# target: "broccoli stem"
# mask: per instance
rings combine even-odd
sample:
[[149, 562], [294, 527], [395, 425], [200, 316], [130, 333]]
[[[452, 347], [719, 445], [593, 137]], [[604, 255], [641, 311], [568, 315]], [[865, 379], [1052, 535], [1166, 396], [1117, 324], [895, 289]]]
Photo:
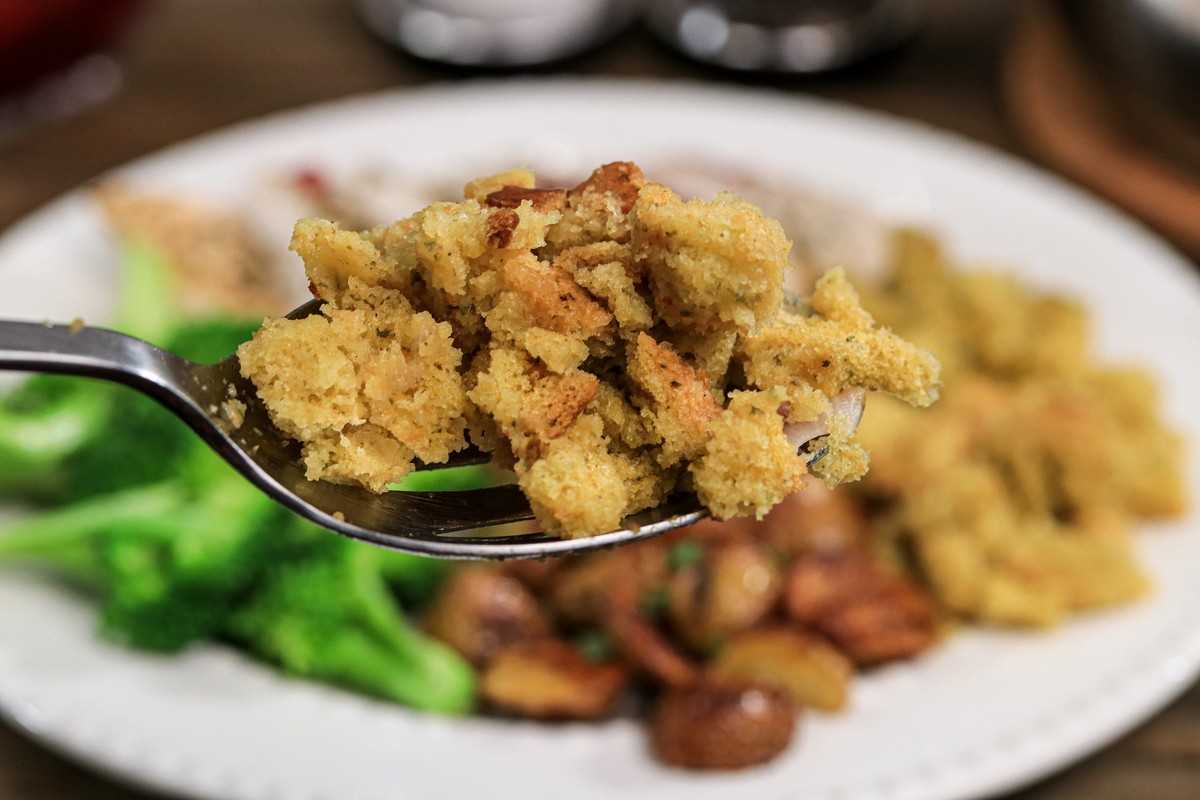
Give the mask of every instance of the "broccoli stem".
[[354, 555], [364, 563], [355, 571], [356, 579], [354, 586], [360, 597], [368, 619], [379, 637], [390, 644], [392, 651], [409, 667], [402, 673], [393, 673], [392, 695], [405, 704], [449, 714], [468, 713], [474, 702], [475, 678], [473, 670], [458, 653], [448, 646], [411, 626], [394, 600], [378, 566], [390, 553], [375, 548], [354, 546]]
[[134, 531], [142, 531], [162, 537], [174, 534], [167, 521], [185, 502], [186, 495], [182, 487], [167, 483], [96, 497], [86, 501], [29, 516], [6, 528], [0, 539], [0, 563], [27, 563], [53, 567], [78, 580], [98, 588], [104, 588], [108, 579], [102, 556], [101, 540], [104, 535], [120, 531], [128, 535]]
[[180, 311], [172, 268], [161, 252], [147, 242], [135, 239], [123, 241], [118, 264], [119, 288], [112, 328], [162, 346], [166, 338], [178, 325]]
[[324, 658], [324, 679], [356, 688], [362, 691], [420, 710], [454, 716], [468, 714], [473, 707], [475, 694], [475, 676], [470, 666], [455, 652], [441, 643], [414, 632], [414, 639], [401, 650], [361, 631], [348, 631], [329, 641]]
[[[47, 566], [97, 589], [101, 596], [100, 631], [110, 638], [144, 649], [170, 653], [200, 638], [230, 638], [293, 673], [341, 684], [421, 709], [456, 714], [467, 712], [474, 702], [475, 672], [456, 652], [410, 626], [388, 585], [390, 580], [406, 600], [432, 592], [445, 567], [439, 562], [389, 553], [334, 537], [285, 513], [225, 465], [165, 411], [126, 390], [113, 390], [75, 379], [35, 377], [0, 402], [0, 486], [64, 505], [17, 522], [0, 534], [0, 562]], [[235, 319], [210, 319], [180, 324], [171, 268], [151, 246], [126, 241], [119, 266], [121, 288], [111, 326], [200, 362], [226, 357], [258, 327]], [[477, 481], [470, 469], [461, 477]]]
[[359, 543], [323, 536], [304, 552], [267, 570], [253, 592], [232, 614], [226, 631], [237, 642], [292, 674], [347, 686], [419, 709], [448, 714], [465, 714], [474, 703], [475, 675], [469, 664], [452, 649], [412, 628], [389, 591], [380, 571], [380, 550]]

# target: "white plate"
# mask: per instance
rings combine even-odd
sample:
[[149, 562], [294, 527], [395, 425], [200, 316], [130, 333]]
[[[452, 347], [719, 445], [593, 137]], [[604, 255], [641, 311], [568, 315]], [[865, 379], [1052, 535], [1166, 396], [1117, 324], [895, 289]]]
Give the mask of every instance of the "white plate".
[[[661, 768], [647, 756], [641, 728], [631, 722], [558, 726], [427, 717], [320, 686], [286, 680], [224, 649], [206, 646], [178, 658], [154, 658], [110, 647], [92, 636], [93, 614], [88, 604], [30, 576], [6, 572], [0, 582], [0, 709], [30, 734], [87, 763], [161, 791], [199, 798], [286, 800], [467, 797], [674, 798], [968, 798], [1008, 789], [1060, 768], [1126, 731], [1186, 688], [1200, 670], [1200, 522], [1195, 517], [1144, 531], [1139, 547], [1158, 588], [1147, 601], [1112, 613], [1095, 614], [1047, 634], [966, 633], [917, 663], [887, 668], [859, 680], [849, 712], [833, 717], [808, 716], [794, 748], [768, 767], [727, 775], [692, 775]], [[316, 163], [338, 172], [376, 161], [417, 176], [460, 181], [523, 161], [561, 175], [578, 175], [604, 161], [634, 159], [645, 166], [687, 158], [735, 164], [857, 200], [875, 214], [935, 225], [957, 254], [1010, 264], [1034, 281], [1080, 294], [1095, 312], [1100, 349], [1108, 356], [1145, 362], [1163, 378], [1167, 413], [1194, 443], [1200, 433], [1200, 369], [1191, 337], [1200, 327], [1200, 285], [1186, 263], [1133, 222], [1079, 192], [1015, 160], [914, 125], [785, 94], [602, 82], [478, 83], [361, 98], [243, 125], [137, 162], [121, 173], [148, 186], [235, 201], [265, 166]], [[74, 193], [13, 228], [0, 246], [0, 316], [103, 318], [112, 253], [85, 197]]]

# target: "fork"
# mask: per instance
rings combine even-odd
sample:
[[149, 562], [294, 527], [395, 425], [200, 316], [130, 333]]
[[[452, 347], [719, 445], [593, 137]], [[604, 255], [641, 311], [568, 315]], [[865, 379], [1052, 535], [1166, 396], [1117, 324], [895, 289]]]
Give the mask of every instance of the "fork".
[[[526, 499], [515, 484], [447, 492], [390, 491], [379, 495], [358, 487], [306, 479], [299, 444], [277, 431], [250, 381], [242, 376], [236, 355], [213, 364], [196, 364], [137, 338], [106, 329], [87, 326], [0, 320], [0, 370], [34, 371], [90, 377], [121, 383], [152, 397], [190, 426], [212, 449], [272, 499], [296, 513], [337, 533], [389, 549], [450, 559], [503, 559], [557, 556], [627, 543], [693, 524], [708, 516], [693, 494], [674, 494], [658, 507], [627, 518], [622, 529], [584, 538], [560, 539], [536, 532], [501, 536], [479, 535], [482, 528], [534, 519]], [[474, 448], [454, 454], [446, 464], [417, 465], [422, 470], [486, 463], [490, 457]], [[297, 319], [317, 312], [321, 303], [312, 300], [287, 316]], [[809, 465], [824, 455], [828, 448], [818, 447], [807, 454]], [[821, 431], [815, 429], [805, 442], [819, 439]], [[233, 399], [245, 406], [235, 413]]]

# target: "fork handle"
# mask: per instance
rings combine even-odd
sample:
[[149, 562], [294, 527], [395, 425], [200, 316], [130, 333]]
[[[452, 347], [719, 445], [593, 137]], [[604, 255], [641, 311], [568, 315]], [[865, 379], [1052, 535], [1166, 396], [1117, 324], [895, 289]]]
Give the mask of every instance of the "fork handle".
[[177, 377], [188, 362], [145, 341], [110, 330], [79, 325], [0, 320], [0, 370], [24, 371], [84, 376], [122, 383], [163, 400], [180, 396]]

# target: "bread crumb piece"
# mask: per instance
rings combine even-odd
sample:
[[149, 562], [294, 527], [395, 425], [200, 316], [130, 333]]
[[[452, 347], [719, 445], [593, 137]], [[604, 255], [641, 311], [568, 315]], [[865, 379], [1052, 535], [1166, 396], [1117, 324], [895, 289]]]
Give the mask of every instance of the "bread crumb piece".
[[221, 408], [223, 418], [235, 429], [240, 428], [244, 421], [245, 417], [246, 407], [244, 403], [235, 399], [230, 399], [223, 402]]

